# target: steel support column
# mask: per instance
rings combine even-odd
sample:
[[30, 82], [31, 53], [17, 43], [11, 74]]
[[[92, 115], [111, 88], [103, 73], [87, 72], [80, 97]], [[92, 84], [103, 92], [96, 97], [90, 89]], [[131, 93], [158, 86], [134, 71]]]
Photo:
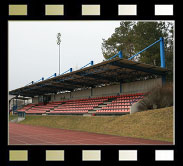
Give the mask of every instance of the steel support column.
[[122, 82], [120, 82], [120, 93], [122, 93]]
[[91, 96], [93, 96], [93, 88], [91, 88]]
[[164, 45], [164, 41], [163, 37], [160, 37], [160, 52], [161, 66], [163, 68], [165, 68], [165, 56]]
[[162, 75], [162, 87], [166, 82], [166, 75]]

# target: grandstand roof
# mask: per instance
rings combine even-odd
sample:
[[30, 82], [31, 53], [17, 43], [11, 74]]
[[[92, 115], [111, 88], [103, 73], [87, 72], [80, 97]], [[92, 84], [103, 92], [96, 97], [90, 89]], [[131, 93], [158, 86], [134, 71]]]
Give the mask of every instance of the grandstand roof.
[[155, 76], [155, 77], [165, 75], [168, 71], [167, 69], [156, 66], [141, 63], [125, 59], [115, 58], [115, 59], [104, 61], [100, 63], [81, 69], [68, 73], [62, 75], [56, 76], [52, 78], [35, 83], [31, 85], [26, 86], [10, 91], [9, 94], [14, 95], [27, 96], [31, 97], [41, 95], [52, 93], [55, 93], [63, 91], [73, 91], [74, 89], [81, 88], [94, 87], [98, 85], [104, 84], [108, 84], [114, 82], [126, 82], [138, 80], [141, 78], [149, 78]]

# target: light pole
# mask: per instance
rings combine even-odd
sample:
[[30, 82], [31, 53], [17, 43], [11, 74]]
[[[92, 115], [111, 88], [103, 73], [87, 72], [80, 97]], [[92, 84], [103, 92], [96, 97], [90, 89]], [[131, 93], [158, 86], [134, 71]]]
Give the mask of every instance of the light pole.
[[58, 33], [57, 36], [57, 43], [59, 46], [59, 76], [60, 74], [60, 49], [61, 37], [61, 33]]

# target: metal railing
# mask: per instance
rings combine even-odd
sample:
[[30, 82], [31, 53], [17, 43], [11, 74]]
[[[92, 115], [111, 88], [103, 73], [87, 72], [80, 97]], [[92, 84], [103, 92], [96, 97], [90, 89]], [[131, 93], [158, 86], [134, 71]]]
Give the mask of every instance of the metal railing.
[[130, 102], [130, 106], [131, 105], [137, 102], [138, 101], [140, 100], [138, 99], [143, 99], [143, 95], [142, 95], [137, 98], [134, 99]]

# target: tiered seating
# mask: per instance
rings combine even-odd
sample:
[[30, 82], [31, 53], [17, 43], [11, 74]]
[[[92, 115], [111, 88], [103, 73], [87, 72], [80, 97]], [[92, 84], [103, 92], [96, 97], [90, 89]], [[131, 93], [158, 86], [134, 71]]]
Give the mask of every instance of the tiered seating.
[[26, 112], [26, 114], [45, 114], [47, 112], [44, 110], [29, 110], [24, 112]]
[[[42, 103], [35, 105], [37, 104], [30, 104], [19, 110], [17, 111], [21, 112], [25, 112], [28, 114], [46, 114], [50, 115], [65, 114], [63, 115], [72, 114], [81, 114], [89, 113], [90, 110], [92, 114], [96, 109], [96, 114], [121, 114], [128, 113], [130, 112], [130, 108], [132, 104], [142, 99], [143, 97], [143, 93], [137, 93], [135, 94], [131, 94], [116, 96], [111, 96], [101, 97], [73, 100], [50, 102], [45, 105]], [[102, 105], [104, 105], [100, 110], [99, 107], [100, 103], [102, 107]]]
[[56, 107], [59, 107], [57, 106], [63, 103], [60, 101], [56, 102], [50, 102], [45, 105], [41, 105], [35, 106], [30, 109], [27, 111], [25, 112], [29, 114], [34, 114], [39, 113], [44, 114], [51, 111], [52, 110]]
[[105, 105], [107, 106], [102, 107], [102, 109], [96, 111], [97, 115], [99, 112], [99, 114], [104, 113], [128, 113], [130, 112], [130, 108], [132, 104], [138, 101], [143, 98], [143, 93], [138, 93], [134, 94], [131, 94], [116, 96], [116, 100], [114, 100], [109, 104]]
[[63, 102], [59, 101], [57, 102], [50, 102], [45, 105], [43, 104], [45, 103], [39, 103], [39, 105], [37, 104], [38, 105], [34, 104], [30, 104], [24, 107], [20, 110], [17, 111], [20, 112], [26, 112], [26, 114], [43, 114], [50, 111], [51, 110], [52, 110], [60, 104]]
[[47, 113], [50, 114], [79, 114], [88, 113], [88, 111], [86, 110], [72, 111], [68, 110], [66, 111], [51, 111]]
[[57, 113], [64, 114], [79, 114], [88, 113], [89, 110], [93, 110], [93, 108], [98, 106], [98, 105], [103, 103], [103, 102], [108, 100], [107, 96], [106, 98], [102, 97], [100, 98], [95, 98], [85, 99], [75, 100], [71, 100], [65, 101], [65, 103], [58, 107], [53, 110], [55, 111], [50, 111], [49, 114], [59, 114]]
[[16, 111], [20, 112], [24, 112], [31, 108], [35, 106], [35, 104], [29, 104], [27, 105], [22, 108]]

